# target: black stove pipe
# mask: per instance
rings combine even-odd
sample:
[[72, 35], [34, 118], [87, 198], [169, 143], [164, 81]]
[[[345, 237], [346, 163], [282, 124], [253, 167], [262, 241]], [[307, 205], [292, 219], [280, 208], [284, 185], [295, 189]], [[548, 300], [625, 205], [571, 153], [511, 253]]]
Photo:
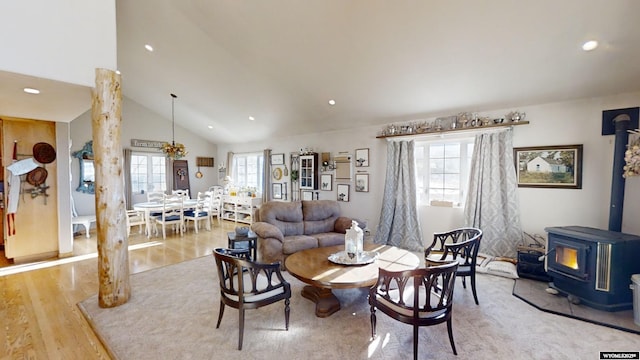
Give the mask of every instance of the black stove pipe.
[[615, 142], [614, 153], [611, 197], [609, 221], [608, 231], [612, 231], [621, 232], [625, 189], [625, 180], [623, 176], [625, 162], [624, 158], [627, 147], [629, 134], [628, 131], [631, 119], [628, 114], [621, 114], [612, 119], [615, 126]]

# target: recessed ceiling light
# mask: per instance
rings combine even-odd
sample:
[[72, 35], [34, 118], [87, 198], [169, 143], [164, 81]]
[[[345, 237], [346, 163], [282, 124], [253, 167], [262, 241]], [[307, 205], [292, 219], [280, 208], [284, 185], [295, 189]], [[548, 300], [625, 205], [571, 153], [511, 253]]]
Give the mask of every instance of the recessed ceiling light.
[[594, 40], [591, 40], [586, 42], [582, 45], [582, 49], [585, 51], [590, 51], [596, 49], [598, 46], [598, 42]]
[[206, 126], [210, 129], [213, 129], [213, 126], [211, 125]]
[[148, 44], [146, 44], [145, 47], [145, 49], [149, 51], [149, 52], [153, 52], [154, 50], [152, 46]]
[[38, 94], [41, 92], [37, 89], [33, 88], [27, 88], [29, 87], [25, 88], [22, 90], [26, 93], [33, 94]]
[[333, 105], [332, 106], [336, 104], [335, 100], [332, 99], [328, 101], [329, 105]]
[[250, 116], [247, 118], [251, 121], [254, 121], [256, 119], [252, 116]]

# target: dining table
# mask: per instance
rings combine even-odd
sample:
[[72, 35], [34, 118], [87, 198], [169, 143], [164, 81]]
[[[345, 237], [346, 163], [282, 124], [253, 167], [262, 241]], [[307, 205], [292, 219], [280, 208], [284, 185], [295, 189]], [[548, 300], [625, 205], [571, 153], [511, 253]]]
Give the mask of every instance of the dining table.
[[[163, 202], [152, 201], [144, 202], [137, 203], [133, 205], [133, 209], [139, 211], [144, 211], [145, 227], [145, 232], [148, 238], [152, 237], [151, 236], [151, 214], [155, 212], [161, 212], [163, 209]], [[197, 199], [187, 199], [183, 201], [183, 209], [192, 209], [196, 207], [197, 203]]]

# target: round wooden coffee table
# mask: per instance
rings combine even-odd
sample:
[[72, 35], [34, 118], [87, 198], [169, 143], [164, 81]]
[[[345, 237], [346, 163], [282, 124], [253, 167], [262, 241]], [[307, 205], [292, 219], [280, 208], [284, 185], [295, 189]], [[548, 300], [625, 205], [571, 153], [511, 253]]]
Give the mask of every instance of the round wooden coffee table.
[[375, 262], [365, 265], [342, 265], [333, 263], [328, 260], [329, 255], [345, 250], [343, 245], [310, 249], [297, 252], [287, 257], [285, 261], [285, 267], [290, 274], [309, 285], [304, 287], [302, 291], [302, 296], [316, 303], [316, 317], [327, 317], [340, 309], [339, 301], [330, 289], [341, 289], [370, 287], [374, 285], [378, 278], [378, 269], [382, 268], [392, 271], [410, 270], [418, 267], [420, 263], [419, 257], [409, 251], [391, 246], [368, 243], [364, 245], [364, 251], [378, 251], [379, 255]]

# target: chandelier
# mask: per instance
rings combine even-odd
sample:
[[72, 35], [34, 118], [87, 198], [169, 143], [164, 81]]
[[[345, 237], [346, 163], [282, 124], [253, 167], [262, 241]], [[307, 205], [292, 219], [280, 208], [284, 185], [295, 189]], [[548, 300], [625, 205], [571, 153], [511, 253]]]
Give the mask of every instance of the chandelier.
[[172, 98], [172, 143], [164, 142], [161, 149], [168, 159], [169, 158], [175, 160], [179, 159], [187, 155], [186, 149], [184, 145], [180, 143], [175, 143], [175, 126], [174, 107], [174, 103], [177, 96], [174, 94], [170, 94]]

